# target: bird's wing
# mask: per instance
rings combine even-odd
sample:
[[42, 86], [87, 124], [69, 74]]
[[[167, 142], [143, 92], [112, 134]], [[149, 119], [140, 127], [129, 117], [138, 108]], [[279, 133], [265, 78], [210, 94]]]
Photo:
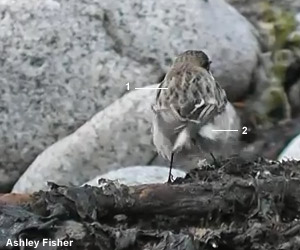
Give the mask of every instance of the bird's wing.
[[160, 90], [157, 93], [156, 101], [159, 107], [170, 107], [175, 115], [176, 116], [183, 121], [190, 121], [204, 125], [216, 115], [224, 110], [227, 100], [225, 92], [215, 80], [210, 73], [201, 70], [201, 71], [184, 72], [183, 74], [178, 74], [172, 77], [165, 79], [160, 85], [160, 87], [168, 86], [168, 90]]
[[[212, 119], [218, 114], [222, 112], [225, 108], [227, 102], [227, 98], [224, 90], [220, 86], [217, 82], [216, 83], [212, 77], [212, 81], [214, 87], [209, 90], [208, 91], [208, 87], [205, 91], [206, 85], [204, 84], [199, 86], [200, 90], [203, 85], [202, 91], [198, 91], [198, 94], [194, 97], [196, 97], [194, 101], [188, 102], [186, 106], [184, 106], [186, 114], [183, 111], [183, 116], [185, 116], [190, 120], [199, 122], [203, 125], [210, 121]], [[208, 81], [205, 82], [208, 83]]]

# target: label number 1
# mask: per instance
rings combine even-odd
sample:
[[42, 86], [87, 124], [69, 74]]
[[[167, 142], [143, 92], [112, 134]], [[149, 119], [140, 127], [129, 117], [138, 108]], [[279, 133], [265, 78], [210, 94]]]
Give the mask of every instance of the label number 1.
[[247, 134], [247, 127], [242, 127], [243, 132], [241, 133], [243, 134]]
[[130, 82], [126, 83], [127, 89], [129, 92], [130, 88], [130, 84], [129, 83]]

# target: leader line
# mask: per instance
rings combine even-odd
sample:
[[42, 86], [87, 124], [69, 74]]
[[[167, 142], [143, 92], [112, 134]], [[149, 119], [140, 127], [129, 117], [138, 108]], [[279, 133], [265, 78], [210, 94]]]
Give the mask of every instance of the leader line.
[[233, 132], [238, 132], [238, 130], [213, 130], [211, 131], [222, 132], [228, 132], [226, 131]]
[[169, 89], [167, 88], [162, 88], [148, 87], [144, 87], [142, 88], [134, 88], [137, 89]]

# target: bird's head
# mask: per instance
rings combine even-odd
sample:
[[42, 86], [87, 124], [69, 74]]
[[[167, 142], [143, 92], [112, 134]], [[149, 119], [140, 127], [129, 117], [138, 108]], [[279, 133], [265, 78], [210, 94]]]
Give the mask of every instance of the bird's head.
[[203, 51], [197, 50], [188, 50], [178, 55], [175, 60], [173, 64], [174, 65], [181, 64], [179, 63], [184, 63], [188, 62], [193, 64], [204, 68], [208, 71], [210, 70], [210, 66], [211, 62], [209, 58]]

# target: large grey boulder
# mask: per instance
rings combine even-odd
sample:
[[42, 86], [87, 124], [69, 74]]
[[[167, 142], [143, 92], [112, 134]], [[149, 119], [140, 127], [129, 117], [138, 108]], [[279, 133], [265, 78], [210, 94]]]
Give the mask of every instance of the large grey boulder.
[[103, 0], [99, 1], [91, 0], [82, 1], [76, 0], [65, 1], [45, 0], [0, 0], [0, 96], [0, 167], [3, 173], [0, 177], [0, 189], [11, 186], [18, 177], [40, 152], [56, 141], [71, 133], [95, 114], [121, 96], [126, 92], [126, 83], [131, 82], [131, 88], [144, 86], [156, 82], [162, 77], [173, 57], [178, 53], [188, 49], [204, 49], [211, 57], [213, 62], [212, 67], [216, 77], [226, 89], [231, 99], [235, 99], [243, 95], [249, 86], [259, 51], [253, 29], [242, 15], [222, 0], [214, 1], [192, 0], [188, 1], [182, 0], [158, 1], [153, 0], [113, 1]]
[[255, 30], [246, 19], [242, 16], [232, 7], [223, 0], [217, 1], [193, 0], [187, 1], [183, 0], [161, 1], [152, 0], [148, 1], [134, 0], [135, 1], [121, 0], [119, 1], [101, 1], [101, 7], [105, 10], [106, 16], [106, 25], [112, 38], [121, 49], [121, 53], [139, 61], [143, 58], [143, 61], [151, 60], [166, 70], [169, 62], [171, 62], [175, 55], [188, 49], [203, 49], [207, 51], [213, 62], [212, 67], [213, 73], [227, 91], [228, 95], [231, 100], [237, 100], [248, 90], [252, 75], [257, 63], [257, 55], [259, 51], [258, 44], [256, 38], [257, 34]]
[[12, 190], [15, 192], [31, 192], [47, 188], [46, 181], [52, 181], [59, 184], [70, 185], [80, 185], [89, 180], [99, 175], [127, 166], [132, 166], [150, 162], [156, 154], [152, 145], [151, 125], [152, 113], [151, 108], [155, 95], [156, 90], [139, 90], [133, 91], [124, 96], [97, 114], [72, 134], [60, 140], [52, 145], [39, 155], [17, 182]]
[[[151, 83], [157, 82], [162, 73], [160, 66], [145, 62], [143, 64], [113, 50], [113, 42], [103, 26], [103, 12], [96, 2], [71, 1], [33, 0], [4, 1], [0, 0], [0, 10], [2, 17], [0, 24], [0, 125], [0, 167], [4, 173], [0, 177], [0, 188], [7, 189], [6, 185], [11, 186], [25, 169], [41, 151], [59, 139], [74, 131], [96, 113], [126, 92], [126, 83], [131, 82], [132, 86], [139, 87]], [[99, 17], [92, 13], [94, 9], [98, 11]]]

